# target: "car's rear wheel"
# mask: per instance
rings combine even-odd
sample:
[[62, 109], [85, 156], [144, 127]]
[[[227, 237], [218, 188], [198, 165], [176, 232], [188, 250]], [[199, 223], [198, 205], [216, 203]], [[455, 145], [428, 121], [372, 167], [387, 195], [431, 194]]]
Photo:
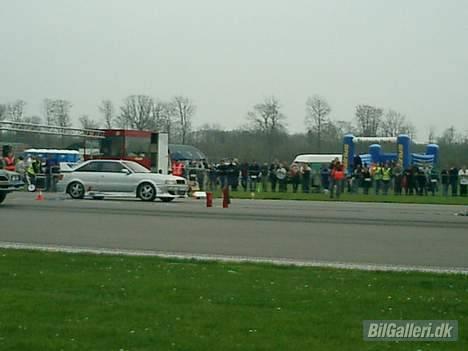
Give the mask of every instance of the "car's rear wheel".
[[0, 203], [1, 203], [5, 200], [7, 193], [4, 192], [0, 192]]
[[141, 184], [140, 184], [137, 190], [137, 195], [141, 200], [146, 201], [152, 201], [155, 199], [156, 195], [156, 190], [155, 188], [152, 184], [148, 183], [143, 183]]
[[81, 183], [77, 182], [73, 182], [68, 186], [67, 191], [67, 193], [74, 199], [83, 199], [85, 194], [85, 190], [83, 185]]
[[166, 202], [170, 202], [174, 200], [174, 198], [170, 197], [164, 197], [160, 198], [161, 201]]

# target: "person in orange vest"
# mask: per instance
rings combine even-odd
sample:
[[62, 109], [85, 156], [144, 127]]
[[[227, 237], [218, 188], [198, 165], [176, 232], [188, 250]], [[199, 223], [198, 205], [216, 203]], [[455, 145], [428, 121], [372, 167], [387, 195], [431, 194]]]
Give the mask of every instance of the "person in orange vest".
[[8, 171], [13, 171], [13, 173], [16, 169], [16, 160], [13, 154], [10, 152], [4, 159], [5, 165], [4, 169]]
[[179, 176], [183, 177], [184, 176], [185, 166], [183, 162], [179, 161], [175, 161], [173, 164], [172, 170], [172, 174], [175, 176]]
[[331, 178], [333, 181], [330, 191], [330, 198], [334, 198], [334, 188], [336, 185], [336, 197], [338, 200], [341, 193], [343, 182], [346, 176], [343, 165], [339, 162], [337, 162], [331, 172]]

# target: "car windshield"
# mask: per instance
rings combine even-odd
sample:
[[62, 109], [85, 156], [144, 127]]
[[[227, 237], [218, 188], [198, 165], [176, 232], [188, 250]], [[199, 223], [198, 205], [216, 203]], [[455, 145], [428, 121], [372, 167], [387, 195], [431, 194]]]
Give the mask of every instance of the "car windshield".
[[132, 171], [132, 172], [137, 173], [151, 173], [151, 171], [139, 164], [134, 162], [126, 162], [126, 161], [122, 163]]

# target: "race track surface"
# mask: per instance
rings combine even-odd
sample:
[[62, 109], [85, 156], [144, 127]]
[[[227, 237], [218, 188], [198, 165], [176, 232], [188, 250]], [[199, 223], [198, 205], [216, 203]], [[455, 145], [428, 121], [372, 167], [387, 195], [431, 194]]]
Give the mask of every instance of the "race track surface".
[[437, 268], [468, 272], [468, 217], [460, 217], [453, 215], [463, 209], [459, 206], [326, 202], [247, 200], [233, 200], [229, 209], [221, 209], [221, 200], [215, 200], [214, 208], [206, 208], [203, 200], [180, 199], [170, 203], [155, 202], [149, 203], [128, 199], [110, 200], [71, 200], [57, 194], [45, 194], [46, 201], [34, 201], [35, 194], [23, 193], [9, 194], [4, 204], [0, 205], [0, 243], [12, 243], [36, 245], [133, 250], [162, 253], [167, 252], [190, 256], [207, 255], [288, 260], [300, 262], [314, 262]]

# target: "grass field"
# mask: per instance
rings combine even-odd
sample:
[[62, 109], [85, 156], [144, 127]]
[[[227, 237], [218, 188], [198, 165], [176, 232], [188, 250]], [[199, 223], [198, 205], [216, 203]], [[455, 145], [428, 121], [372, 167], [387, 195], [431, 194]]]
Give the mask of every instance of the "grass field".
[[[231, 198], [248, 199], [290, 200], [315, 201], [336, 201], [359, 202], [373, 202], [396, 203], [436, 204], [459, 205], [468, 205], [468, 197], [454, 197], [450, 196], [446, 197], [441, 195], [431, 196], [420, 196], [414, 195], [410, 196], [388, 195], [381, 195], [369, 194], [369, 195], [345, 193], [340, 196], [339, 200], [331, 199], [328, 194], [320, 193], [311, 193], [307, 194], [300, 192], [294, 193], [290, 191], [284, 193], [276, 192], [256, 192], [252, 193], [249, 191], [245, 192], [242, 190], [236, 192], [232, 191], [230, 193]], [[215, 192], [215, 197], [221, 197], [222, 195], [220, 191]]]
[[[14, 250], [0, 250], [0, 350], [267, 350], [468, 350], [468, 277], [461, 275], [443, 275], [424, 273], [372, 272], [266, 265], [167, 260], [151, 257], [131, 257], [52, 253]], [[362, 321], [366, 319], [454, 319], [460, 321], [460, 341], [451, 343], [435, 342], [362, 342]]]

